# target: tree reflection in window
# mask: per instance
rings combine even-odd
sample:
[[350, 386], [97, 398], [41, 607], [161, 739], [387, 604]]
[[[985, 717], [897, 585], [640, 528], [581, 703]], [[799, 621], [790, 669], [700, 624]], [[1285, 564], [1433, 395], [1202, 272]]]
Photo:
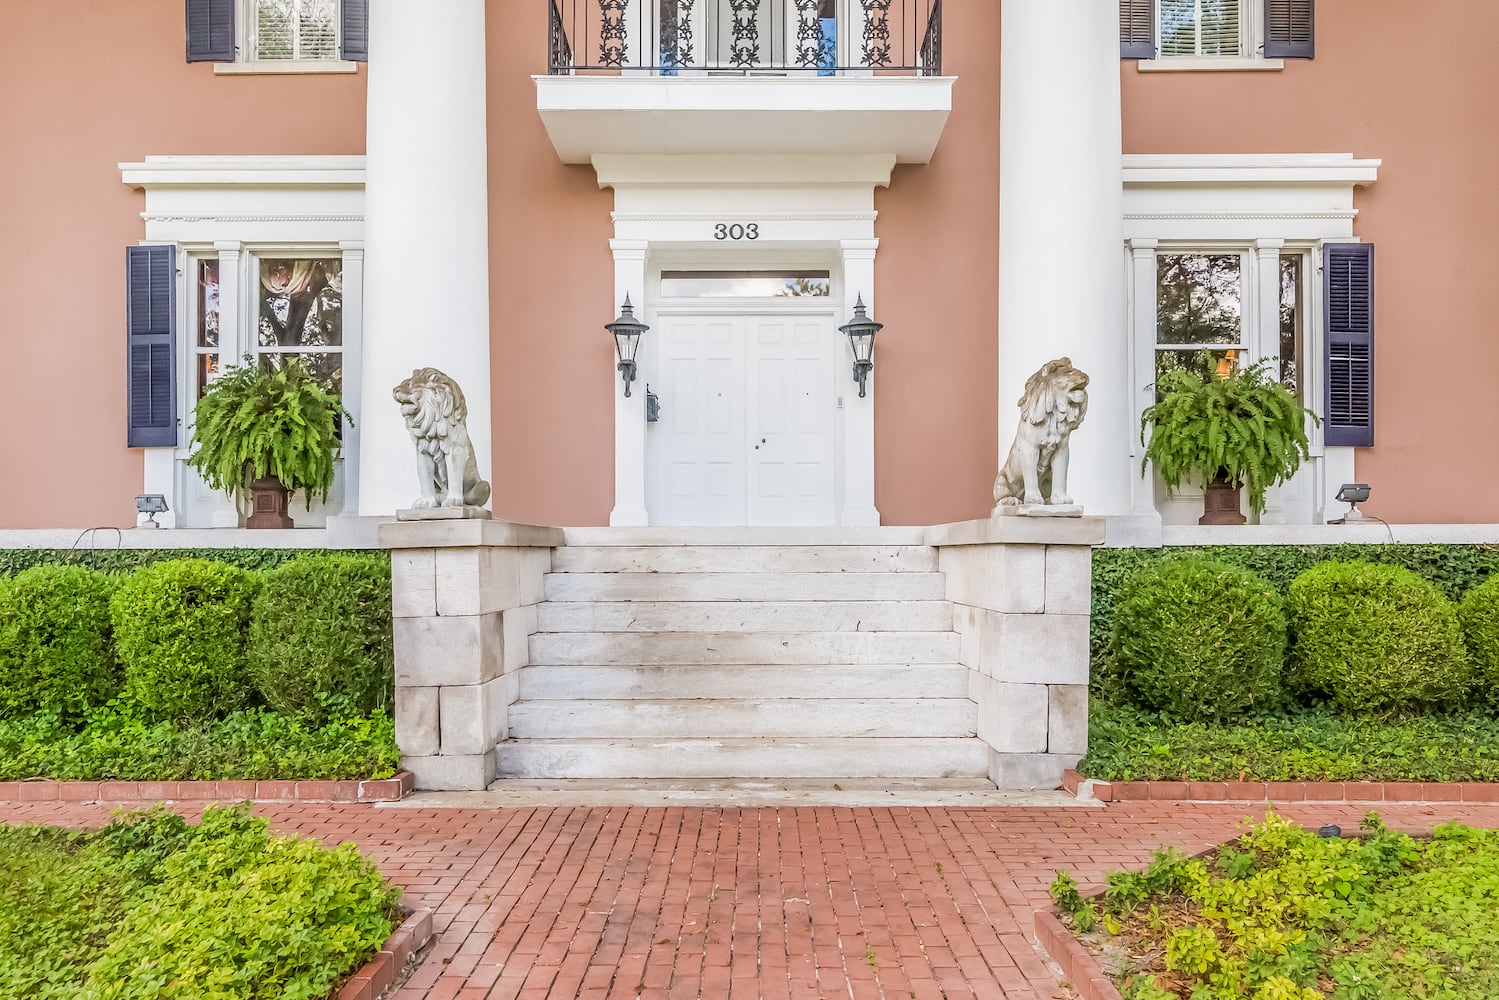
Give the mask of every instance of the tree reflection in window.
[[268, 369], [277, 369], [285, 358], [298, 357], [312, 374], [330, 391], [341, 392], [343, 352], [342, 307], [342, 259], [262, 258], [259, 262], [257, 325], [257, 351], [262, 365]]
[[1240, 254], [1165, 253], [1157, 255], [1157, 328], [1156, 377], [1176, 368], [1192, 371], [1205, 379], [1216, 373], [1224, 359], [1237, 364], [1243, 348], [1242, 311], [1242, 258]]
[[255, 36], [255, 59], [260, 60], [332, 60], [338, 58], [338, 0], [251, 0], [254, 12]]

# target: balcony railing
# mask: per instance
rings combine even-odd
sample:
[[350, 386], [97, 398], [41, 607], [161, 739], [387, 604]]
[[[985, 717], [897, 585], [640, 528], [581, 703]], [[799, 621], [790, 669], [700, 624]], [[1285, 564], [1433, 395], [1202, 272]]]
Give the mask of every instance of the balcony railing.
[[550, 0], [549, 74], [697, 76], [868, 75], [941, 76], [941, 0]]

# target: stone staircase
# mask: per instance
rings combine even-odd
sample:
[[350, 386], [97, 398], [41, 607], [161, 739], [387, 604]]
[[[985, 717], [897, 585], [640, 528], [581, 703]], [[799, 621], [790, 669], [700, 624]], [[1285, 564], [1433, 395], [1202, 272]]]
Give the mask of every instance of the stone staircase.
[[959, 664], [959, 644], [936, 549], [922, 544], [920, 530], [880, 529], [839, 533], [842, 543], [767, 544], [764, 539], [797, 538], [794, 532], [614, 530], [569, 531], [569, 544], [555, 549], [529, 645], [529, 663], [518, 671], [518, 700], [508, 708], [508, 737], [496, 747], [499, 779], [971, 779], [988, 784], [990, 752], [976, 736], [978, 708], [969, 696], [969, 669]]

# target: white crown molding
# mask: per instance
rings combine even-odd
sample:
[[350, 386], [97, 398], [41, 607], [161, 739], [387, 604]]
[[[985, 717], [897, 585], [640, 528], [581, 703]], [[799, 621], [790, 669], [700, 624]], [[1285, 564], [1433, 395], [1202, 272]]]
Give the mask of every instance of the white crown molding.
[[731, 211], [701, 213], [611, 213], [611, 217], [615, 223], [660, 222], [695, 222], [744, 221], [767, 222], [875, 222], [878, 212], [828, 212], [770, 213]]
[[294, 222], [363, 223], [363, 215], [291, 214], [273, 215], [261, 214], [178, 214], [142, 212], [140, 217], [148, 223], [230, 223], [279, 223]]
[[1200, 220], [1222, 221], [1227, 220], [1290, 220], [1345, 221], [1355, 219], [1358, 214], [1357, 208], [1348, 210], [1310, 211], [1212, 212], [1126, 212], [1123, 217], [1128, 221], [1152, 220], [1163, 221]]
[[338, 187], [363, 188], [365, 181], [365, 156], [148, 156], [143, 161], [118, 163], [122, 180], [129, 187], [146, 190], [179, 187], [228, 187], [232, 186], [314, 188]]
[[1134, 186], [1190, 183], [1216, 185], [1260, 184], [1356, 186], [1375, 182], [1382, 159], [1356, 159], [1352, 153], [1273, 154], [1128, 154], [1123, 157], [1124, 182], [1127, 187]]

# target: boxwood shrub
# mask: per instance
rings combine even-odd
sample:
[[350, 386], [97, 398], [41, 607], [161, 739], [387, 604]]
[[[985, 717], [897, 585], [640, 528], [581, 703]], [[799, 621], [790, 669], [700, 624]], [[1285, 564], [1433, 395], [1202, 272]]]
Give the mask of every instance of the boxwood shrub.
[[148, 718], [166, 721], [198, 721], [217, 718], [253, 702], [253, 690], [248, 677], [245, 650], [252, 602], [260, 582], [258, 574], [226, 564], [197, 559], [180, 559], [140, 567], [121, 584], [110, 604], [117, 649], [124, 668], [127, 694]]
[[1290, 584], [1288, 602], [1293, 631], [1292, 664], [1298, 685], [1309, 694], [1325, 697], [1347, 711], [1382, 714], [1456, 704], [1466, 696], [1471, 674], [1456, 608], [1433, 583], [1402, 567], [1361, 562], [1327, 562], [1303, 572]]
[[1250, 571], [1213, 560], [1185, 556], [1135, 571], [1122, 587], [1114, 621], [1113, 649], [1122, 677], [1143, 704], [1179, 719], [1225, 720], [1279, 703], [1283, 695], [1282, 675], [1287, 638], [1287, 624], [1281, 597], [1267, 581]]
[[13, 718], [41, 713], [72, 720], [115, 697], [120, 685], [119, 669], [114, 655], [108, 606], [116, 581], [102, 573], [76, 566], [40, 565], [9, 578], [0, 578], [0, 718]]
[[261, 695], [272, 708], [285, 713], [305, 712], [316, 718], [335, 712], [366, 714], [390, 704], [393, 694], [392, 619], [389, 558], [372, 554], [319, 553], [304, 555], [267, 573], [254, 605], [248, 649], [250, 672]]
[[1474, 675], [1475, 694], [1492, 705], [1499, 707], [1499, 576], [1467, 592], [1459, 606], [1459, 615]]

